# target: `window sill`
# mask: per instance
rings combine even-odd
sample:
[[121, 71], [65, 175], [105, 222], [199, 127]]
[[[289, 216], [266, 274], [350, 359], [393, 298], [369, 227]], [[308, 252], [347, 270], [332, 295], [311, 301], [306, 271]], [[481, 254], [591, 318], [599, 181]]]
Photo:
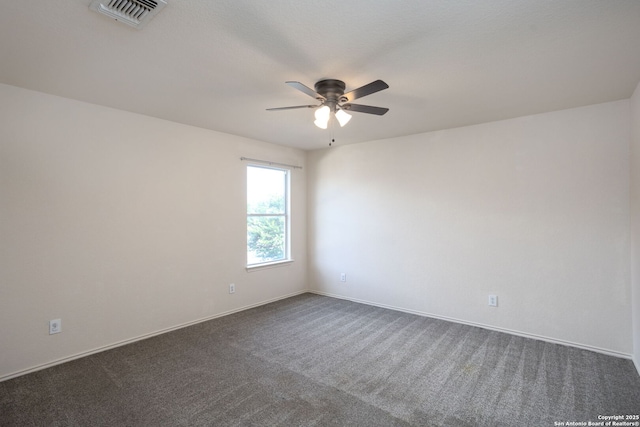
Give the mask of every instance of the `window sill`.
[[246, 269], [247, 272], [252, 272], [260, 270], [273, 268], [287, 266], [291, 265], [294, 261], [293, 259], [289, 259], [285, 260], [279, 261], [269, 263], [259, 264], [247, 266]]

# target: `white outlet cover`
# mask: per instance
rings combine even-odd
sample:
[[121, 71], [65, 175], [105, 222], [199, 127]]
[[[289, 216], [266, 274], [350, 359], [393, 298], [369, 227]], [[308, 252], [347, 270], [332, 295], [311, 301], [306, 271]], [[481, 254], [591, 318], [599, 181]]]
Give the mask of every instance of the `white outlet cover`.
[[490, 306], [497, 307], [498, 305], [498, 299], [497, 295], [489, 295], [488, 300], [488, 305]]
[[54, 319], [49, 321], [49, 334], [56, 334], [61, 332], [61, 319]]

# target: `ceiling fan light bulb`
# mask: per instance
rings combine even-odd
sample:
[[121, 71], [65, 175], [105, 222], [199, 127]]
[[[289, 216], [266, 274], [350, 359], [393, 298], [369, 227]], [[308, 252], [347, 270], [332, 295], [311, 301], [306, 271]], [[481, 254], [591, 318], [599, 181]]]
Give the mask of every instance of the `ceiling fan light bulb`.
[[344, 111], [345, 110], [339, 109], [335, 114], [336, 117], [341, 127], [343, 127], [349, 122], [352, 117], [353, 116], [349, 114]]
[[328, 106], [324, 105], [316, 110], [315, 114], [315, 118], [320, 121], [324, 122], [328, 122], [330, 115], [330, 109]]
[[321, 120], [317, 119], [319, 120], [315, 120], [314, 123], [316, 126], [322, 129], [327, 129], [328, 121], [329, 120], [325, 121]]

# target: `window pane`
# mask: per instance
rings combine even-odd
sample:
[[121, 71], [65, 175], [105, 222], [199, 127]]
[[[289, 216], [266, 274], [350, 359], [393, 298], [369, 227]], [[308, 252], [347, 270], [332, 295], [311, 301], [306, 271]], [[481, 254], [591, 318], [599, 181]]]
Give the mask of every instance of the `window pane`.
[[285, 220], [284, 216], [277, 216], [273, 217], [269, 216], [262, 216], [258, 217], [247, 217], [247, 240], [248, 264], [254, 264], [285, 259]]
[[287, 171], [281, 170], [258, 167], [247, 167], [247, 205], [249, 214], [284, 214], [286, 206], [286, 175]]

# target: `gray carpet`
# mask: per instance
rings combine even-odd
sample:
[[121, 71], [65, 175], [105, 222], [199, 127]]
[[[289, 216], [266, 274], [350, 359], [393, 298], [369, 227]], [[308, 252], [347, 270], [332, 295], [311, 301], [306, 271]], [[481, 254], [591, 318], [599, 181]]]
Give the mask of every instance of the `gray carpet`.
[[583, 350], [311, 294], [305, 294], [159, 336], [0, 383], [0, 426], [460, 426], [554, 426], [554, 422], [597, 421], [599, 415], [640, 414], [640, 379], [631, 361]]

